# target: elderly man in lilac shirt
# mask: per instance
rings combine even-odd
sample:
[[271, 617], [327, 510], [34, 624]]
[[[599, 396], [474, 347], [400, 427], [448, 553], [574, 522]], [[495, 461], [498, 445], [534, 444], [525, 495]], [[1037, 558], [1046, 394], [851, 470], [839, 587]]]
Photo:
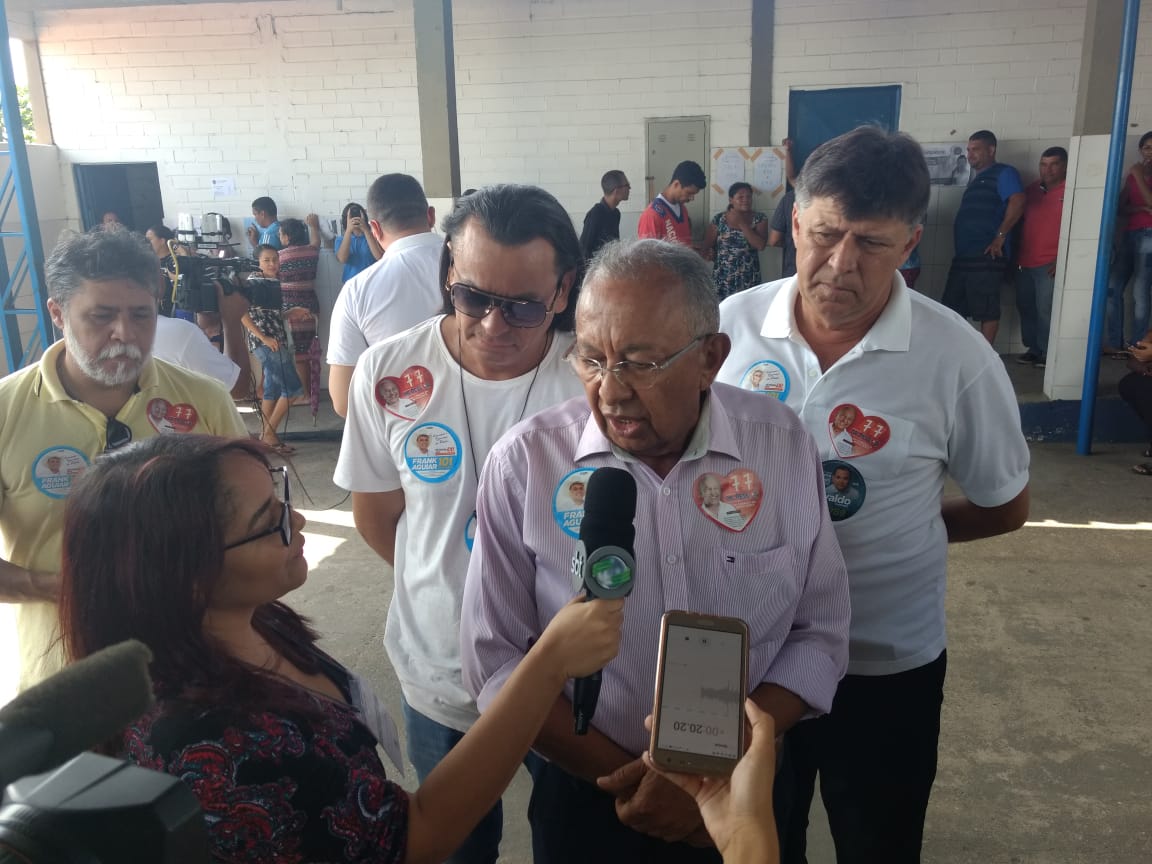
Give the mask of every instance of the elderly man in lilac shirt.
[[574, 595], [568, 567], [579, 527], [580, 507], [565, 490], [601, 466], [619, 466], [631, 472], [638, 486], [635, 587], [628, 602], [621, 653], [605, 670], [593, 727], [585, 737], [573, 734], [571, 688], [559, 699], [534, 748], [547, 760], [535, 768], [531, 812], [535, 862], [718, 862], [693, 801], [637, 758], [648, 745], [643, 719], [651, 710], [661, 615], [670, 608], [741, 617], [750, 627], [749, 692], [784, 731], [803, 717], [826, 712], [846, 665], [849, 608], [846, 571], [829, 518], [816, 446], [795, 415], [778, 401], [713, 382], [730, 349], [729, 337], [719, 332], [717, 300], [708, 265], [688, 249], [652, 239], [605, 246], [590, 266], [577, 308], [577, 338], [570, 359], [588, 398], [571, 400], [516, 425], [493, 447], [480, 480], [477, 529], [464, 596], [461, 627], [464, 680], [483, 710], [559, 608]]

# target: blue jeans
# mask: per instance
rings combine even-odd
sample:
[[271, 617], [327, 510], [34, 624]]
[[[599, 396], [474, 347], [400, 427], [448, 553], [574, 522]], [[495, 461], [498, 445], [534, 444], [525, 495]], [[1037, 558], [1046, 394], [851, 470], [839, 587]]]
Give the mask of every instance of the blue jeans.
[[[439, 723], [415, 710], [404, 699], [403, 712], [406, 729], [408, 758], [415, 768], [421, 784], [434, 768], [463, 737], [463, 733]], [[502, 804], [498, 801], [445, 864], [495, 864], [499, 856], [499, 846], [502, 836]]]
[[[1152, 228], [1125, 232], [1111, 263], [1107, 302], [1108, 315], [1107, 340], [1110, 347], [1120, 349], [1133, 342], [1139, 341], [1147, 332], [1149, 324], [1150, 294], [1152, 287]], [[1124, 334], [1125, 289], [1130, 277], [1133, 283], [1134, 312], [1130, 339], [1125, 341]]]
[[1016, 284], [1016, 303], [1020, 315], [1022, 340], [1028, 351], [1042, 358], [1046, 358], [1050, 333], [1052, 304], [1054, 289], [1054, 276], [1048, 274], [1049, 264], [1036, 267], [1020, 267]]
[[255, 345], [251, 350], [261, 364], [263, 372], [263, 399], [267, 401], [276, 401], [280, 398], [295, 398], [303, 394], [303, 388], [296, 370], [293, 355], [285, 344], [281, 342], [279, 351], [275, 352], [263, 344]]

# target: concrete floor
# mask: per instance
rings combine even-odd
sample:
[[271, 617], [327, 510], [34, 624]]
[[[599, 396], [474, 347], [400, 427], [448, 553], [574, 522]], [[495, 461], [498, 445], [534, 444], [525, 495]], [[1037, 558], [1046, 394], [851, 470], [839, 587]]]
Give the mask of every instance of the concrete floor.
[[[1152, 481], [1127, 470], [1139, 457], [1139, 445], [1102, 445], [1092, 458], [1077, 457], [1071, 444], [1033, 445], [1032, 514], [1028, 526], [1012, 535], [950, 549], [950, 654], [938, 777], [928, 816], [923, 860], [929, 864], [1099, 862], [1143, 864], [1152, 860], [1152, 630], [1152, 576], [1148, 564], [1152, 543]], [[391, 571], [358, 539], [343, 492], [331, 484], [339, 422], [324, 406], [316, 432], [294, 410], [288, 434], [300, 451], [293, 462], [301, 480], [295, 497], [308, 520], [306, 553], [312, 565], [309, 582], [288, 600], [314, 620], [332, 653], [369, 678], [399, 719], [399, 689], [379, 642], [392, 586]], [[525, 813], [529, 783], [523, 771], [505, 797], [506, 826], [502, 860], [519, 864], [531, 861]], [[835, 860], [819, 813], [809, 839], [812, 864]]]

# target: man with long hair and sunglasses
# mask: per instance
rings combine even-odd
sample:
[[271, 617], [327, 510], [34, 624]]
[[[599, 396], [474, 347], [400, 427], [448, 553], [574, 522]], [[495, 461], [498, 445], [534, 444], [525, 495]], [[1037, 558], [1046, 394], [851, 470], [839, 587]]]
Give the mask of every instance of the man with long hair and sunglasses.
[[848, 581], [823, 494], [822, 471], [815, 444], [793, 412], [765, 396], [713, 382], [730, 350], [729, 338], [719, 331], [718, 301], [710, 265], [687, 246], [648, 239], [603, 246], [590, 265], [576, 310], [576, 340], [569, 359], [586, 395], [540, 413], [508, 432], [493, 448], [480, 481], [475, 544], [465, 588], [461, 624], [465, 682], [484, 711], [553, 616], [571, 595], [574, 539], [551, 514], [555, 486], [566, 486], [572, 473], [612, 466], [629, 471], [636, 483], [635, 583], [629, 596], [620, 657], [603, 669], [598, 704], [586, 735], [574, 734], [572, 689], [558, 699], [533, 748], [549, 762], [535, 766], [530, 816], [535, 864], [719, 863], [693, 800], [640, 759], [649, 742], [643, 719], [651, 711], [662, 615], [672, 609], [743, 618], [749, 627], [748, 690], [782, 732], [804, 716], [827, 711], [847, 661]]
[[[39, 362], [0, 379], [0, 602], [15, 604], [21, 688], [30, 686], [60, 668], [62, 660], [57, 641], [57, 598], [63, 509], [71, 487], [99, 454], [160, 433], [194, 432], [227, 436], [248, 435], [230, 396], [219, 382], [152, 358], [160, 280], [159, 262], [144, 237], [124, 230], [96, 230], [84, 234], [66, 233], [46, 261], [47, 305], [53, 323], [64, 337], [47, 348]], [[60, 463], [68, 482], [45, 481], [43, 466]]]
[[[475, 497], [481, 466], [494, 442], [517, 421], [579, 393], [580, 385], [565, 363], [583, 257], [570, 217], [554, 197], [537, 187], [502, 185], [483, 188], [459, 200], [442, 225], [445, 238], [439, 276], [444, 302], [442, 314], [369, 348], [357, 362], [349, 390], [347, 421], [334, 481], [351, 492], [356, 527], [369, 545], [394, 568], [395, 594], [389, 607], [384, 643], [403, 690], [409, 757], [423, 780], [478, 718], [477, 707], [461, 681], [458, 619], [475, 523]], [[497, 861], [503, 815], [498, 804], [451, 859], [452, 863]]]

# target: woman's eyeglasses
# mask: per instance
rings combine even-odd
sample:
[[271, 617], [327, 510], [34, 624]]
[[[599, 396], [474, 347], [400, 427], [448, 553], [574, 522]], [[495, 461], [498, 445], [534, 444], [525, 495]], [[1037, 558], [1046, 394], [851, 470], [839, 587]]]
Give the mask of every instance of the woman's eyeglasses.
[[133, 437], [131, 428], [122, 422], [110, 416], [107, 420], [105, 453], [113, 451], [125, 446], [131, 442]]
[[281, 474], [283, 479], [282, 511], [278, 524], [273, 527], [246, 537], [240, 540], [225, 546], [224, 551], [262, 539], [278, 532], [285, 547], [290, 546], [292, 533], [291, 528], [291, 511], [289, 477], [285, 467], [269, 468], [271, 475]]
[[514, 299], [488, 293], [462, 283], [453, 283], [447, 286], [453, 306], [460, 313], [473, 318], [484, 318], [494, 309], [499, 309], [504, 320], [510, 327], [525, 328], [534, 328], [544, 323], [558, 298], [562, 285], [559, 281], [551, 302], [546, 304], [541, 300]]

